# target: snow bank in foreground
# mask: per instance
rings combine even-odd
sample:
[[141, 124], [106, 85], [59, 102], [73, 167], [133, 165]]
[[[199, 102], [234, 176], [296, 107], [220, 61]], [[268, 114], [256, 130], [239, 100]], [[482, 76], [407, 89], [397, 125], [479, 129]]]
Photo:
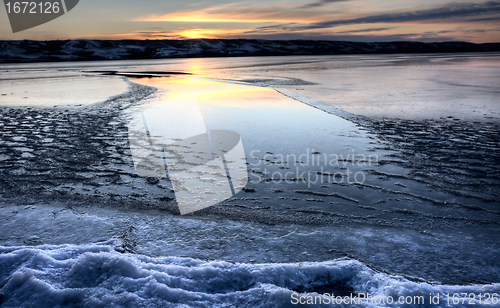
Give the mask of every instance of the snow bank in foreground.
[[[344, 296], [352, 294], [366, 293], [372, 296], [390, 296], [397, 300], [399, 296], [424, 296], [425, 304], [398, 305], [371, 304], [364, 302], [357, 302], [353, 305], [334, 304], [339, 307], [462, 307], [462, 305], [447, 305], [445, 293], [500, 293], [500, 284], [468, 286], [444, 286], [412, 282], [403, 278], [375, 272], [357, 261], [345, 259], [332, 261], [291, 264], [235, 264], [223, 262], [209, 262], [187, 258], [169, 257], [152, 258], [140, 255], [120, 253], [119, 241], [109, 241], [102, 244], [24, 247], [0, 247], [0, 307], [55, 307], [60, 306], [93, 307], [295, 307], [291, 304], [299, 299], [304, 302], [317, 295], [327, 293]], [[439, 304], [429, 304], [429, 294], [442, 296]], [[494, 307], [498, 305], [479, 304], [478, 300], [473, 307]], [[328, 301], [323, 297], [323, 306], [328, 307]], [[321, 306], [316, 298], [316, 304], [308, 307]]]

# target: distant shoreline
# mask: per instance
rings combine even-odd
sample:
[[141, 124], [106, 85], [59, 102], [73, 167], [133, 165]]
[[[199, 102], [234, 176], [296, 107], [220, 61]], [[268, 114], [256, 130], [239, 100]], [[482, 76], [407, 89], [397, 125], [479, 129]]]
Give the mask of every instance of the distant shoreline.
[[500, 43], [489, 43], [477, 44], [465, 42], [446, 42], [428, 43], [407, 41], [387, 42], [361, 42], [306, 40], [272, 40], [220, 39], [164, 40], [85, 40], [63, 40], [41, 41], [28, 40], [12, 41], [0, 40], [0, 63], [60, 62], [75, 61], [122, 60], [184, 58], [228, 57], [274, 56], [375, 54], [455, 53], [470, 52], [500, 52]]

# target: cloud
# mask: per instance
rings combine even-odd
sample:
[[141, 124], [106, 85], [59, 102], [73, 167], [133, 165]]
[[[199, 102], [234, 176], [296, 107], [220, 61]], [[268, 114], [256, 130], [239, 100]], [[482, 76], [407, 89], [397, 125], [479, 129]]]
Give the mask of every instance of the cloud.
[[297, 8], [302, 9], [306, 9], [319, 7], [330, 4], [331, 3], [340, 2], [351, 1], [349, 0], [322, 0], [318, 1], [303, 5]]
[[334, 33], [341, 34], [347, 34], [358, 33], [375, 32], [389, 30], [395, 28], [393, 27], [385, 27], [381, 28], [373, 28], [354, 30], [352, 30], [338, 31]]
[[344, 41], [371, 42], [411, 41], [428, 42], [451, 41], [455, 41], [459, 40], [456, 36], [452, 35], [445, 36], [434, 33], [400, 33], [381, 35], [376, 35], [368, 34], [370, 35], [328, 32], [295, 32], [293, 33], [275, 33], [265, 34], [239, 35], [234, 36], [232, 35], [224, 36], [224, 38], [238, 38], [257, 39], [280, 40], [321, 40]]
[[492, 21], [499, 22], [500, 18], [500, 16], [496, 16], [494, 17], [488, 17], [484, 18], [470, 19], [467, 21], [471, 22], [475, 22]]
[[288, 7], [276, 6], [257, 6], [243, 3], [221, 5], [205, 8], [200, 10], [175, 12], [162, 15], [153, 15], [145, 17], [140, 17], [133, 20], [136, 21], [161, 22], [194, 22], [219, 23], [223, 22], [238, 23], [286, 22], [293, 21], [308, 23], [318, 20], [313, 12], [305, 12]]
[[342, 20], [335, 20], [312, 23], [305, 25], [293, 27], [289, 27], [289, 25], [278, 25], [261, 27], [268, 30], [272, 28], [289, 31], [295, 31], [315, 29], [328, 28], [342, 25], [355, 24], [386, 23], [401, 23], [419, 21], [435, 20], [491, 14], [500, 14], [500, 1], [489, 1], [482, 3], [451, 3], [441, 6], [425, 10], [389, 13], [374, 15], [358, 18]]
[[[346, 41], [380, 42], [399, 41], [414, 41], [431, 42], [457, 40], [456, 36], [442, 36], [441, 34], [449, 32], [447, 31], [416, 33], [402, 33], [378, 35], [371, 35], [358, 34], [364, 30], [353, 30], [351, 34], [349, 31], [335, 32], [316, 32], [270, 33], [248, 33], [241, 30], [229, 31], [222, 29], [194, 29], [196, 30], [150, 31], [138, 31], [130, 33], [123, 33], [115, 34], [116, 36], [129, 39], [183, 39], [206, 38], [241, 39], [257, 39], [280, 40], [323, 40]], [[364, 29], [367, 30], [377, 31], [377, 29]]]
[[[498, 41], [500, 34], [489, 30], [482, 33], [481, 31], [467, 32], [473, 28], [482, 28], [496, 20], [500, 20], [500, 0], [477, 3], [450, 3], [437, 6], [401, 9], [397, 11], [384, 11], [377, 13], [368, 13], [360, 11], [360, 7], [337, 10], [333, 10], [326, 6], [333, 3], [352, 0], [313, 0], [309, 3], [298, 6], [285, 5], [281, 3], [272, 4], [271, 0], [270, 4], [257, 6], [250, 2], [242, 2], [218, 5], [194, 11], [173, 12], [166, 15], [144, 17], [136, 20], [145, 21], [191, 22], [196, 27], [203, 27], [202, 22], [214, 23], [208, 28], [189, 30], [189, 26], [181, 24], [177, 28], [182, 30], [134, 33], [137, 35], [154, 38], [193, 38], [197, 37], [218, 38], [251, 38], [274, 39], [313, 39], [369, 41], [409, 40], [432, 41], [461, 40], [481, 42], [488, 41]], [[231, 23], [258, 23], [254, 26], [239, 26], [235, 28]], [[461, 25], [463, 29], [449, 30], [452, 25]], [[378, 27], [365, 27], [377, 23]], [[352, 25], [352, 30], [346, 29]]]
[[339, 15], [343, 13], [340, 11], [331, 12], [333, 11], [322, 9], [313, 10], [329, 3], [351, 1], [349, 0], [321, 0], [300, 6], [293, 6], [280, 4], [270, 5], [257, 5], [251, 2], [239, 2], [213, 6], [197, 10], [182, 11], [165, 14], [157, 14], [135, 18], [133, 21], [160, 22], [194, 22], [219, 23], [223, 22], [232, 23], [266, 23], [289, 22], [311, 23], [316, 22], [334, 14]]

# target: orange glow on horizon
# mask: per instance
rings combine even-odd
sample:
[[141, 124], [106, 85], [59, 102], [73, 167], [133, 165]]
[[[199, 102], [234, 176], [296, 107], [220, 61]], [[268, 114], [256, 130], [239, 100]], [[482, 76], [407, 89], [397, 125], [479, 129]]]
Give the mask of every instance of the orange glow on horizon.
[[184, 30], [162, 31], [138, 31], [130, 33], [126, 33], [114, 34], [112, 39], [122, 39], [126, 37], [128, 39], [176, 39], [180, 40], [185, 39], [223, 39], [228, 37], [243, 36], [247, 30], [209, 29], [188, 29]]

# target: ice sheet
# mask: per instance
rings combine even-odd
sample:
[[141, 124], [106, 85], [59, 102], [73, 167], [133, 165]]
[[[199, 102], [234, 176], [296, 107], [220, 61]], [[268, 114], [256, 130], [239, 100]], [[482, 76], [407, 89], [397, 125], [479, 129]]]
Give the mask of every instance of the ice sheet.
[[[202, 260], [224, 260], [243, 264], [324, 261], [346, 256], [378, 270], [448, 284], [484, 284], [476, 288], [446, 289], [478, 291], [493, 290], [486, 285], [499, 280], [498, 144], [498, 129], [495, 125], [497, 89], [492, 88], [497, 79], [498, 61], [493, 57], [484, 60], [445, 55], [371, 56], [198, 59], [41, 64], [20, 65], [3, 64], [0, 79], [9, 79], [11, 69], [17, 84], [42, 77], [45, 83], [57, 76], [93, 75], [89, 80], [103, 78], [89, 71], [177, 71], [195, 73], [189, 78], [141, 79], [134, 81], [158, 88], [156, 92], [148, 86], [132, 85], [131, 91], [100, 104], [83, 104], [79, 109], [2, 107], [0, 148], [1, 196], [1, 245], [82, 244], [115, 238], [123, 241], [119, 250], [154, 256], [192, 257]], [[129, 145], [128, 126], [137, 110], [195, 92], [208, 129], [234, 131], [240, 135], [249, 165], [250, 182], [232, 198], [189, 216], [179, 216], [172, 184], [165, 178], [142, 177], [137, 174]], [[263, 176], [259, 167], [283, 174], [290, 168], [279, 155], [294, 154], [310, 161], [324, 154], [352, 154], [378, 154], [379, 164], [368, 166], [348, 162], [323, 170], [317, 165], [299, 166], [306, 176], [332, 179], [332, 173], [345, 174], [345, 166], [366, 173], [365, 185], [338, 183], [314, 183], [309, 187], [297, 180], [285, 183]], [[27, 278], [27, 288], [40, 286], [20, 269], [16, 277]], [[396, 118], [358, 121], [355, 114]], [[427, 111], [431, 97], [446, 104]], [[411, 89], [421, 89], [421, 94], [406, 99], [404, 93]], [[401, 104], [402, 116], [391, 108], [404, 99], [408, 104]], [[468, 113], [476, 105], [491, 113]], [[58, 286], [55, 279], [48, 278], [44, 285]], [[463, 122], [446, 117], [466, 115]], [[231, 268], [228, 277], [237, 276], [238, 268]], [[83, 252], [96, 248], [67, 248]], [[228, 98], [227, 89], [240, 94]], [[387, 97], [377, 102], [371, 95]], [[306, 266], [312, 269], [320, 263], [312, 262]], [[463, 72], [474, 78], [459, 78]], [[227, 82], [222, 85], [207, 77]], [[35, 248], [28, 253], [43, 254]], [[21, 266], [29, 272], [30, 264]], [[391, 101], [389, 94], [399, 95]]]
[[57, 78], [18, 80], [6, 80], [0, 81], [0, 106], [5, 107], [22, 107], [20, 106], [44, 107], [86, 105], [94, 103], [102, 102], [109, 98], [123, 93], [128, 90], [128, 85], [123, 78], [115, 77], [72, 77], [64, 79]]

